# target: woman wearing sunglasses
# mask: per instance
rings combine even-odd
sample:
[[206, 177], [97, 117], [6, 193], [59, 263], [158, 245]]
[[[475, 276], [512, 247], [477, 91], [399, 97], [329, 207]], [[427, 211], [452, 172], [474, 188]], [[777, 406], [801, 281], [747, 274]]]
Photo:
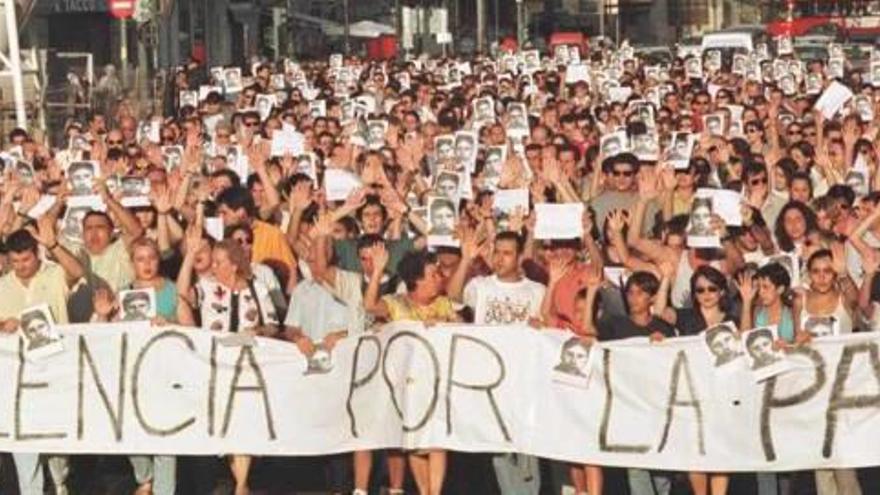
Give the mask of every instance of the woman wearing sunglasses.
[[[660, 288], [654, 303], [654, 314], [677, 328], [680, 336], [695, 335], [709, 328], [726, 322], [739, 323], [739, 316], [733, 307], [725, 275], [715, 268], [705, 265], [696, 269], [690, 279], [690, 295], [692, 304], [690, 308], [674, 308], [669, 305], [669, 289], [675, 276], [674, 266], [668, 263], [660, 263], [660, 269], [662, 276]], [[730, 477], [724, 473], [689, 472], [689, 479], [694, 495], [726, 494]]]

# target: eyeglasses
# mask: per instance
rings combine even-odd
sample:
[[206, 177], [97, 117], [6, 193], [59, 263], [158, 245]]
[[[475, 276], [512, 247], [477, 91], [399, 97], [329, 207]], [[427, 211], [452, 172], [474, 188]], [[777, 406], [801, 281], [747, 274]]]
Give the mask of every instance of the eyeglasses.
[[749, 180], [749, 184], [754, 186], [755, 185], [764, 184], [768, 183], [768, 178], [766, 177], [760, 177], [756, 178], [753, 178]]
[[109, 140], [108, 139], [107, 144], [111, 146], [115, 145], [119, 145], [123, 144], [123, 141], [121, 140]]
[[619, 170], [613, 170], [611, 173], [612, 176], [617, 177], [630, 177], [634, 175], [635, 173], [634, 171], [630, 170], [623, 171]]
[[719, 288], [718, 287], [713, 285], [708, 285], [710, 286], [704, 286], [696, 287], [695, 290], [697, 294], [710, 293], [715, 293], [719, 292]]
[[259, 125], [259, 123], [257, 122], [251, 121], [247, 121], [249, 122], [245, 122], [242, 124], [246, 127], [255, 127]]

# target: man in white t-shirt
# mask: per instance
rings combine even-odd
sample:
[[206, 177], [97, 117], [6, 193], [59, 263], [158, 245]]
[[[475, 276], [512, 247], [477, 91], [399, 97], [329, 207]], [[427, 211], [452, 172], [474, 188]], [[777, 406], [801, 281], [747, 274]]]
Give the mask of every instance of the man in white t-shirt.
[[486, 325], [527, 324], [531, 318], [539, 316], [541, 303], [545, 290], [545, 286], [524, 277], [520, 267], [523, 244], [521, 238], [515, 232], [502, 232], [496, 237], [490, 263], [493, 275], [474, 277], [465, 285], [464, 281], [474, 260], [479, 256], [480, 250], [471, 239], [462, 239], [462, 261], [451, 278], [447, 288], [449, 297], [463, 303], [474, 311], [474, 323]]
[[[546, 287], [524, 277], [520, 266], [524, 247], [523, 239], [516, 233], [507, 231], [498, 234], [495, 239], [491, 259], [487, 259], [493, 271], [493, 275], [473, 277], [465, 286], [465, 280], [472, 264], [485, 248], [479, 246], [473, 236], [465, 235], [461, 238], [462, 260], [447, 285], [448, 297], [463, 303], [473, 310], [475, 324], [491, 325], [528, 324], [531, 319], [539, 316], [542, 301]], [[493, 463], [501, 493], [538, 494], [540, 486], [540, 472], [537, 458], [520, 454], [502, 454], [493, 457]]]

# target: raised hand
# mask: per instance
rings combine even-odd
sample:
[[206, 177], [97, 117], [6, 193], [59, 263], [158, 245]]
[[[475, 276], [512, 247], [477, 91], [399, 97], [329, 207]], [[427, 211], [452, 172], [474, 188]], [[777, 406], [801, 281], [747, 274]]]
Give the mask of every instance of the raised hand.
[[389, 254], [384, 244], [384, 243], [379, 242], [368, 248], [368, 252], [373, 263], [373, 276], [381, 276], [389, 261]]
[[751, 301], [755, 294], [755, 288], [752, 274], [748, 272], [742, 272], [737, 278], [737, 286], [743, 301]]

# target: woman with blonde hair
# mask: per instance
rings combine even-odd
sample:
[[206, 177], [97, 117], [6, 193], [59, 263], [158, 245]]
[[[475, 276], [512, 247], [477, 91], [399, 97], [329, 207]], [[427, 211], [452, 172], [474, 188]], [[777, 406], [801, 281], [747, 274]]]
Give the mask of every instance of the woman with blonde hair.
[[[255, 336], [275, 336], [278, 331], [278, 318], [266, 286], [252, 276], [250, 260], [240, 243], [232, 239], [226, 239], [215, 244], [211, 251], [211, 264], [209, 272], [202, 275], [194, 285], [192, 279], [193, 270], [198, 254], [197, 249], [187, 249], [181, 268], [177, 284], [181, 299], [199, 310], [201, 327], [208, 330], [227, 333], [243, 333]], [[235, 482], [235, 495], [249, 494], [248, 479], [252, 456], [231, 455], [230, 466]], [[199, 246], [202, 242], [202, 232], [198, 229], [191, 229], [186, 236], [186, 246]], [[197, 476], [196, 484], [214, 484], [214, 476]], [[210, 493], [213, 486], [199, 487], [198, 493]]]

